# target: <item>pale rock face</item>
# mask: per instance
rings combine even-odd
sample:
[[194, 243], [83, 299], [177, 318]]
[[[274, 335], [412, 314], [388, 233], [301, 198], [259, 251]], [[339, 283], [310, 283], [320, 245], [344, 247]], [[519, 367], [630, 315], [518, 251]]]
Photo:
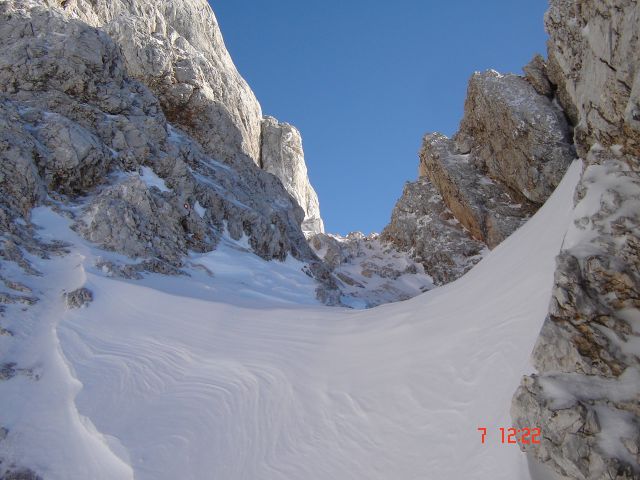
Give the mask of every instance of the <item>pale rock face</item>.
[[635, 157], [640, 156], [640, 76], [638, 72], [640, 41], [638, 34], [640, 15], [637, 0], [588, 0], [577, 5], [571, 0], [551, 1], [544, 23], [550, 36], [549, 44], [550, 76], [552, 82], [558, 84], [563, 94], [560, 98], [566, 110], [571, 111], [576, 118], [576, 142], [581, 156], [585, 157], [591, 145], [598, 143], [604, 146], [619, 145], [624, 146], [626, 152]]
[[638, 109], [640, 6], [636, 1], [586, 1], [579, 4], [566, 0], [553, 0], [546, 17], [546, 26], [549, 33], [549, 78], [556, 86], [559, 100], [576, 125], [576, 146], [586, 165], [576, 191], [575, 221], [568, 231], [558, 259], [550, 308], [532, 357], [539, 374], [525, 377], [514, 397], [511, 411], [515, 426], [538, 425], [544, 432], [542, 444], [525, 446], [530, 454], [556, 471], [562, 479], [636, 479], [640, 474], [640, 415], [638, 392], [640, 373], [640, 353], [637, 346], [640, 300], [640, 193], [638, 125], [634, 116]]
[[107, 32], [122, 50], [128, 74], [148, 86], [156, 95], [168, 120], [184, 129], [203, 146], [208, 154], [230, 163], [237, 161], [238, 154], [245, 154], [257, 164], [260, 156], [261, 108], [252, 91], [237, 71], [225, 47], [215, 15], [205, 0], [181, 0], [177, 2], [158, 2], [147, 0], [126, 1], [122, 0], [71, 0], [63, 2], [48, 0], [49, 5], [61, 6], [67, 13]]
[[263, 169], [279, 178], [285, 188], [305, 211], [305, 216], [302, 226], [303, 233], [308, 236], [324, 232], [324, 227], [320, 212], [319, 201], [316, 193], [309, 181], [303, 152], [301, 135], [296, 128], [286, 123], [281, 123], [272, 117], [265, 117], [262, 126], [261, 154], [260, 161]]
[[[0, 125], [8, 125], [0, 133], [2, 160], [0, 164], [0, 221], [12, 244], [35, 245], [30, 228], [14, 223], [19, 216], [28, 222], [31, 208], [47, 202], [47, 195], [63, 205], [73, 205], [67, 213], [73, 220], [77, 231], [99, 245], [137, 259], [154, 271], [179, 273], [183, 257], [189, 250], [204, 252], [213, 249], [225, 230], [236, 240], [246, 235], [253, 251], [262, 258], [282, 260], [289, 254], [309, 264], [310, 272], [322, 285], [319, 294], [328, 302], [335, 300], [335, 281], [311, 250], [300, 228], [305, 214], [276, 177], [260, 169], [250, 161], [236, 162], [233, 167], [217, 161], [191, 137], [168, 123], [158, 99], [140, 82], [130, 78], [120, 48], [106, 33], [43, 3], [0, 1], [0, 34], [5, 46], [0, 52]], [[157, 181], [167, 185], [162, 189], [147, 182], [142, 167], [158, 177]], [[30, 265], [12, 253], [15, 248], [3, 249], [26, 270]]]
[[296, 199], [306, 213], [302, 228], [308, 234], [324, 231], [317, 196], [309, 182], [299, 132], [287, 124], [280, 124], [273, 118], [263, 120], [260, 106], [252, 91], [238, 72], [224, 44], [215, 15], [205, 0], [182, 0], [178, 2], [158, 2], [139, 0], [135, 2], [71, 0], [63, 4], [64, 11], [107, 32], [121, 48], [128, 74], [148, 86], [159, 99], [163, 111], [168, 120], [188, 133], [202, 145], [206, 153], [241, 170], [246, 170], [249, 159], [280, 179], [288, 192]]
[[506, 75], [490, 70], [482, 73], [476, 73], [470, 78], [465, 107], [465, 114], [456, 137], [459, 145], [465, 144], [473, 155], [475, 164], [493, 178], [498, 180], [528, 201], [541, 205], [548, 198], [560, 181], [575, 155], [572, 144], [571, 133], [563, 112], [547, 97], [539, 94], [524, 78], [510, 74]]

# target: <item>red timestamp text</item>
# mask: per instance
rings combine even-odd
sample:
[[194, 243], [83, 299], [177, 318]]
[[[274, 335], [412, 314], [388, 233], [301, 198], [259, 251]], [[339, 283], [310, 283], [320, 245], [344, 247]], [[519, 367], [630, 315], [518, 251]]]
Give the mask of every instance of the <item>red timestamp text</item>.
[[[518, 429], [511, 427], [507, 428], [501, 427], [495, 432], [500, 434], [497, 437], [502, 444], [519, 444], [523, 445], [540, 444], [540, 437], [542, 433], [540, 428], [524, 428]], [[485, 427], [478, 427], [477, 429], [481, 434], [481, 443], [485, 444], [487, 440], [487, 435], [488, 429]]]

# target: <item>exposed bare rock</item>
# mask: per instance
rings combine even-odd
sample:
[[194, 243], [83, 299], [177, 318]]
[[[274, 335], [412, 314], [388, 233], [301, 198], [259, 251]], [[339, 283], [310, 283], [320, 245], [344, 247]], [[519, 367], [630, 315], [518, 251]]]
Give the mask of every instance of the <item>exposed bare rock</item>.
[[45, 190], [43, 182], [39, 175], [35, 160], [39, 155], [40, 147], [34, 138], [25, 130], [19, 115], [14, 105], [6, 100], [1, 100], [0, 105], [0, 159], [0, 202], [7, 212], [12, 212], [16, 216], [27, 216], [30, 210], [40, 201], [44, 198]]
[[13, 467], [3, 472], [0, 478], [3, 480], [42, 480], [42, 477], [36, 474], [33, 470], [25, 468], [17, 468]]
[[[260, 155], [261, 108], [250, 88], [237, 71], [226, 49], [213, 11], [205, 0], [182, 0], [178, 2], [157, 2], [146, 0], [132, 2], [121, 0], [69, 0], [60, 4], [67, 13], [107, 32], [121, 48], [129, 75], [150, 87], [157, 96], [169, 121], [180, 126], [202, 144], [207, 153], [221, 160], [233, 162], [238, 154], [245, 154], [257, 163]], [[49, 5], [59, 7], [60, 2], [49, 0]]]
[[0, 364], [0, 381], [4, 381], [8, 380], [12, 378], [16, 375], [17, 371], [16, 367], [16, 363], [12, 362]]
[[461, 155], [457, 154], [454, 142], [443, 135], [437, 133], [426, 135], [420, 153], [420, 174], [428, 177], [442, 197], [445, 204], [464, 228], [468, 230], [472, 238], [484, 243], [493, 248], [518, 228], [533, 211], [531, 205], [519, 202], [511, 196], [510, 191], [480, 172], [474, 164], [474, 154]]
[[432, 288], [432, 279], [424, 271], [422, 266], [414, 261], [409, 254], [398, 250], [391, 243], [384, 241], [376, 234], [366, 236], [359, 232], [353, 232], [344, 237], [335, 235], [319, 234], [310, 237], [310, 244], [318, 256], [330, 267], [337, 278], [337, 283], [343, 295], [341, 302], [348, 306], [369, 308], [385, 303], [395, 302], [408, 299]]
[[640, 354], [638, 350], [640, 294], [640, 193], [638, 127], [632, 113], [637, 109], [640, 63], [638, 38], [640, 34], [640, 5], [633, 1], [572, 2], [565, 0], [553, 0], [545, 21], [549, 33], [550, 79], [557, 85], [558, 97], [570, 116], [576, 116], [576, 144], [586, 166], [576, 192], [575, 221], [567, 233], [558, 261], [550, 309], [533, 353], [533, 360], [539, 374], [524, 378], [513, 399], [512, 416], [516, 426], [534, 423], [544, 431], [544, 442], [526, 448], [537, 460], [553, 468], [564, 479], [640, 479], [640, 399], [638, 392], [640, 373]]
[[553, 87], [549, 80], [547, 70], [547, 66], [546, 62], [542, 56], [537, 53], [528, 64], [523, 69], [526, 79], [534, 88], [538, 94], [549, 97], [552, 97], [554, 92]]
[[640, 425], [637, 421], [637, 374], [630, 371], [618, 380], [594, 381], [587, 383], [571, 374], [550, 374], [543, 377], [524, 377], [522, 383], [515, 394], [511, 414], [515, 420], [514, 427], [520, 430], [525, 428], [531, 430], [533, 426], [541, 426], [540, 443], [522, 445], [523, 450], [533, 455], [558, 473], [557, 479], [606, 479], [629, 480], [638, 478], [638, 472], [633, 466], [640, 459], [637, 448], [640, 437]]
[[205, 0], [183, 0], [178, 3], [164, 4], [146, 0], [134, 2], [70, 0], [62, 4], [65, 12], [107, 32], [122, 50], [128, 75], [141, 81], [155, 93], [168, 120], [182, 128], [201, 144], [207, 154], [244, 170], [248, 170], [247, 160], [250, 159], [278, 177], [307, 214], [302, 229], [311, 233], [323, 231], [316, 194], [308, 180], [300, 136], [294, 128], [270, 118], [263, 121], [260, 106], [253, 93], [236, 69], [226, 49], [214, 13]]
[[[588, 155], [589, 165], [584, 172], [577, 194], [576, 219], [566, 236], [562, 251], [558, 259], [550, 310], [532, 354], [534, 364], [540, 374], [525, 378], [513, 401], [512, 416], [516, 425], [534, 421], [545, 433], [546, 440], [541, 446], [533, 445], [527, 448], [538, 460], [551, 466], [571, 479], [639, 478], [640, 466], [637, 452], [640, 447], [640, 407], [637, 386], [640, 375], [640, 357], [633, 347], [639, 336], [637, 311], [640, 306], [640, 254], [640, 180], [637, 173], [630, 171], [625, 161], [611, 152], [597, 148]], [[614, 427], [598, 432], [586, 432], [578, 425], [568, 438], [563, 417], [574, 416], [582, 423], [589, 417], [597, 420], [601, 414], [603, 421], [631, 425], [632, 433]], [[565, 390], [576, 390], [574, 403], [550, 410], [548, 404], [566, 398]], [[554, 384], [543, 396], [544, 388], [552, 379]], [[605, 443], [617, 446], [608, 450], [601, 447]], [[548, 440], [557, 436], [557, 441]]]
[[637, 0], [592, 0], [580, 2], [579, 6], [568, 0], [552, 1], [545, 18], [546, 27], [550, 37], [548, 46], [552, 81], [560, 85], [560, 90], [566, 92], [560, 98], [565, 108], [570, 111], [575, 108], [576, 124], [576, 142], [581, 156], [585, 157], [591, 145], [598, 143], [604, 146], [621, 145], [625, 153], [640, 158], [640, 78], [638, 74], [638, 53], [640, 46], [638, 31], [640, 16]]
[[426, 273], [430, 275], [437, 286], [448, 283], [463, 275], [481, 259], [485, 244], [471, 238], [469, 232], [464, 228], [445, 204], [442, 197], [426, 177], [421, 177], [416, 182], [406, 182], [402, 196], [395, 205], [390, 222], [381, 234], [381, 239], [391, 243], [400, 251], [408, 252], [415, 261], [422, 264]]
[[306, 235], [311, 235], [324, 232], [324, 227], [320, 212], [318, 197], [315, 191], [309, 182], [302, 145], [302, 139], [298, 130], [294, 127], [286, 123], [281, 123], [272, 117], [265, 117], [262, 126], [262, 137], [260, 162], [263, 169], [279, 178], [285, 188], [305, 211], [305, 217], [301, 227]]
[[475, 73], [470, 80], [465, 105], [465, 114], [458, 133], [451, 140], [437, 133], [425, 135], [420, 153], [420, 177], [425, 179], [407, 187], [394, 211], [390, 224], [383, 233], [383, 238], [402, 250], [410, 252], [433, 277], [436, 284], [446, 283], [460, 277], [479, 260], [483, 245], [493, 249], [530, 217], [555, 189], [575, 155], [571, 137], [572, 131], [563, 112], [552, 100], [555, 89], [548, 78], [547, 67], [542, 57], [536, 56], [525, 68], [527, 79], [514, 75], [503, 75], [491, 70], [483, 73]]
[[118, 263], [110, 261], [101, 260], [96, 263], [96, 267], [100, 269], [107, 276], [126, 279], [133, 279], [138, 280], [143, 278], [142, 273], [149, 272], [175, 276], [182, 275], [186, 275], [186, 272], [167, 262], [156, 258], [152, 258], [133, 263]]
[[82, 287], [70, 292], [65, 293], [64, 296], [66, 302], [67, 308], [71, 309], [75, 309], [82, 308], [90, 304], [93, 300], [93, 295], [92, 291], [84, 287]]
[[464, 146], [463, 151], [469, 150], [473, 155], [473, 162], [490, 176], [512, 189], [515, 194], [536, 204], [542, 204], [551, 194], [562, 178], [571, 161], [575, 158], [570, 129], [563, 112], [548, 98], [539, 94], [529, 82], [516, 75], [503, 75], [492, 70], [482, 73], [476, 73], [470, 78], [465, 107], [465, 113], [456, 138], [459, 148]]
[[[552, 50], [549, 49], [547, 63], [547, 73], [549, 80], [553, 85], [555, 98], [565, 113], [572, 126], [578, 125], [579, 117], [577, 109], [570, 94], [567, 90], [567, 78], [558, 63]], [[578, 151], [579, 156], [584, 152]]]
[[180, 218], [186, 214], [159, 193], [148, 188], [139, 177], [133, 177], [117, 185], [107, 188], [95, 198], [82, 219], [78, 229], [88, 239], [110, 249], [127, 254], [132, 257], [149, 257], [156, 256], [162, 259], [177, 263], [187, 252], [187, 244]]
[[[164, 265], [163, 270], [180, 268], [183, 256], [190, 250], [204, 252], [213, 249], [225, 228], [234, 240], [246, 235], [254, 252], [266, 259], [282, 260], [289, 254], [309, 263], [311, 270], [329, 291], [335, 288], [335, 282], [310, 249], [300, 228], [305, 213], [275, 176], [260, 169], [239, 149], [231, 166], [217, 161], [189, 135], [167, 123], [161, 103], [146, 86], [128, 76], [129, 61], [122, 57], [122, 45], [117, 44], [104, 32], [68, 15], [69, 10], [82, 17], [77, 3], [66, 2], [67, 10], [44, 6], [42, 1], [26, 2], [0, 1], [0, 37], [6, 40], [6, 47], [0, 53], [0, 121], [10, 127], [0, 133], [0, 149], [3, 153], [0, 185], [7, 193], [0, 218], [7, 229], [27, 232], [10, 240], [28, 243], [28, 232], [14, 221], [18, 214], [28, 218], [29, 210], [44, 200], [46, 192], [63, 203], [79, 202], [84, 212], [75, 218], [77, 231], [104, 247], [143, 260], [141, 265]], [[96, 4], [95, 8], [106, 14], [108, 5]], [[244, 108], [239, 99], [238, 109]]]
[[104, 144], [94, 135], [76, 123], [60, 115], [54, 114], [44, 114], [36, 122], [35, 138], [48, 150], [47, 154], [39, 158], [39, 166], [43, 177], [49, 189], [71, 194], [76, 194], [84, 192], [102, 181], [107, 173], [113, 157]]

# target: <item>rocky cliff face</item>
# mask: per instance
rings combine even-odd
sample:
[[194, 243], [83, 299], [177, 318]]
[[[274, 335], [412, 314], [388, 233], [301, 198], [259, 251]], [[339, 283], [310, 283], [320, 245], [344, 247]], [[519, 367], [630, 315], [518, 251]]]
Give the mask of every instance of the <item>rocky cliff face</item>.
[[182, 128], [201, 144], [206, 152], [219, 160], [230, 162], [243, 153], [257, 164], [260, 156], [260, 142], [262, 115], [261, 108], [252, 91], [237, 71], [226, 49], [214, 14], [206, 0], [183, 0], [179, 2], [127, 1], [47, 0], [48, 6], [61, 8], [65, 13], [107, 33], [121, 49], [128, 75], [149, 87], [157, 97], [168, 121]]
[[577, 3], [565, 0], [553, 0], [546, 17], [546, 26], [550, 36], [548, 78], [569, 117], [574, 119], [576, 148], [586, 164], [576, 194], [575, 222], [569, 229], [557, 265], [553, 294], [548, 315], [533, 353], [533, 362], [539, 374], [525, 377], [513, 400], [512, 415], [516, 427], [536, 425], [544, 431], [540, 445], [528, 445], [524, 448], [536, 461], [549, 465], [562, 479], [640, 479], [640, 364], [637, 347], [640, 330], [639, 302], [640, 282], [640, 180], [639, 176], [640, 104], [640, 60], [639, 56], [640, 7], [636, 1], [589, 1]]
[[426, 176], [405, 184], [402, 196], [393, 209], [391, 222], [385, 229], [381, 237], [401, 251], [406, 252], [427, 271], [436, 285], [446, 284], [463, 275], [481, 259], [486, 246], [480, 241], [473, 239], [444, 203], [442, 196]]
[[252, 91], [238, 72], [225, 47], [214, 13], [205, 0], [184, 0], [179, 3], [162, 3], [140, 0], [135, 2], [74, 0], [62, 2], [48, 0], [49, 5], [60, 5], [66, 13], [108, 33], [122, 51], [128, 75], [146, 85], [157, 97], [168, 121], [184, 130], [201, 145], [206, 153], [217, 159], [243, 169], [248, 161], [252, 161], [278, 177], [305, 212], [304, 230], [312, 233], [324, 231], [317, 196], [308, 179], [300, 134], [294, 127], [269, 117], [263, 118], [260, 106]]
[[540, 205], [548, 198], [560, 181], [570, 162], [575, 156], [569, 127], [562, 110], [553, 103], [551, 99], [537, 92], [532, 84], [522, 77], [513, 74], [502, 75], [494, 71], [475, 73], [470, 80], [465, 105], [465, 114], [456, 137], [456, 144], [461, 153], [470, 153], [476, 167], [508, 188], [518, 199]]
[[[211, 251], [225, 232], [234, 240], [246, 236], [254, 252], [266, 259], [283, 259], [289, 254], [310, 264], [312, 274], [322, 282], [321, 297], [331, 303], [334, 280], [310, 249], [301, 230], [305, 213], [278, 178], [255, 165], [260, 158], [262, 121], [259, 105], [229, 59], [207, 2], [174, 2], [170, 5], [140, 2], [91, 3], [77, 2], [4, 1], [0, 3], [0, 35], [6, 48], [0, 52], [0, 119], [2, 131], [0, 174], [3, 256], [9, 258], [11, 249], [34, 244], [29, 210], [43, 203], [65, 211], [79, 233], [99, 245], [131, 257], [136, 268], [178, 274], [189, 251]], [[303, 158], [298, 157], [296, 181], [305, 181]], [[271, 157], [273, 165], [290, 159], [276, 154]]]
[[263, 169], [279, 178], [286, 189], [303, 209], [305, 214], [301, 229], [307, 236], [325, 232], [320, 212], [318, 198], [316, 193], [309, 181], [303, 152], [301, 135], [296, 128], [286, 123], [281, 123], [272, 117], [265, 117], [262, 126], [261, 154], [260, 161]]
[[[531, 75], [531, 81], [516, 75], [503, 75], [491, 70], [474, 74], [469, 82], [464, 116], [458, 133], [451, 139], [437, 133], [425, 135], [420, 153], [420, 179], [407, 187], [395, 208], [389, 226], [383, 231], [382, 238], [422, 263], [437, 285], [455, 280], [480, 260], [483, 248], [493, 249], [527, 220], [554, 190], [575, 155], [571, 137], [572, 129], [563, 112], [553, 100], [551, 86], [545, 89], [544, 81], [549, 82], [544, 75]], [[527, 69], [536, 74], [540, 69], [540, 59]]]

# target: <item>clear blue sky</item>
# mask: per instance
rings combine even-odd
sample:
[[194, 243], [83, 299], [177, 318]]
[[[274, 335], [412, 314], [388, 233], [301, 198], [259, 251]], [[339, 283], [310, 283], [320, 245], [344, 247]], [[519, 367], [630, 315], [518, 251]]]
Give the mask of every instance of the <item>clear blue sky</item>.
[[310, 178], [319, 195], [322, 215], [328, 232], [344, 234], [357, 229], [364, 232], [379, 231], [388, 223], [393, 206], [401, 194], [404, 182], [416, 179], [418, 162], [417, 154], [423, 133], [436, 130], [448, 135], [455, 133], [462, 115], [467, 82], [473, 71], [493, 68], [499, 71], [519, 73], [535, 52], [546, 53], [543, 14], [547, 7], [547, 0], [323, 0], [211, 0], [227, 46], [238, 68], [258, 97], [264, 113], [295, 125], [301, 131]]

